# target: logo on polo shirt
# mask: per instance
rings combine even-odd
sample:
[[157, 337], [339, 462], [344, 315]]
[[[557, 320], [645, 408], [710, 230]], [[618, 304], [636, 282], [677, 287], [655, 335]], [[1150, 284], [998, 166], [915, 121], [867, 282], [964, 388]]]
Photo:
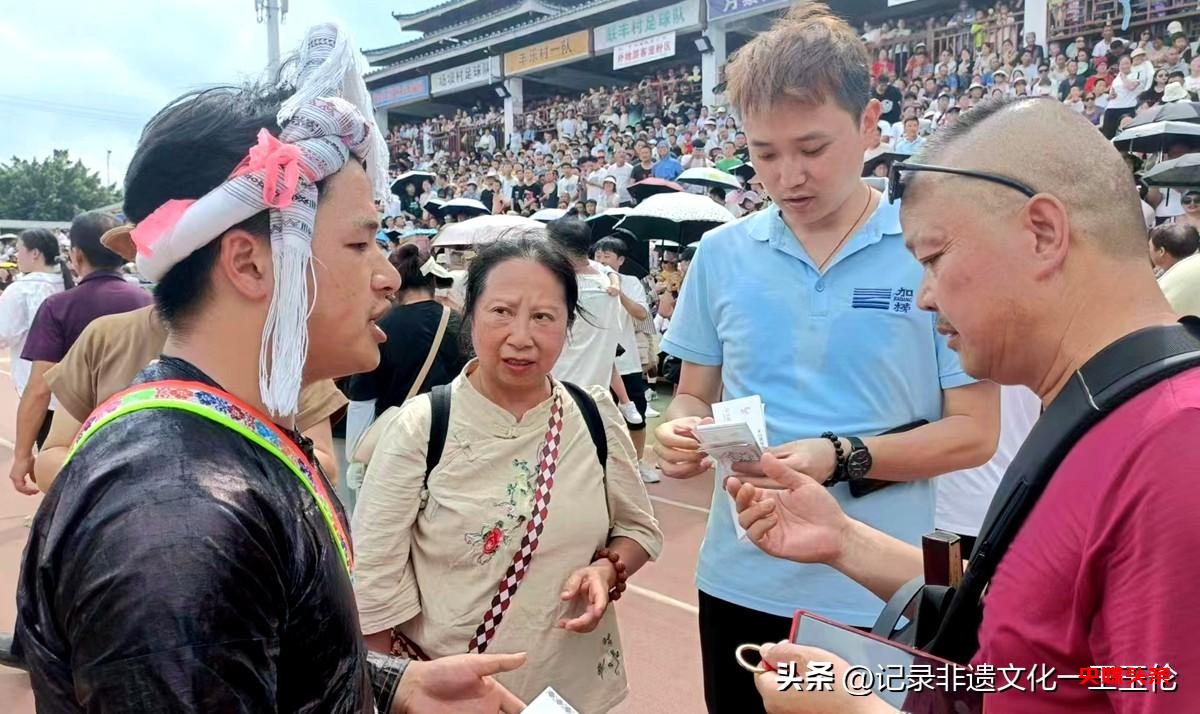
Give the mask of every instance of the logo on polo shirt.
[[856, 309], [865, 309], [888, 310], [898, 313], [908, 313], [913, 309], [914, 290], [902, 287], [897, 289], [883, 288], [854, 288], [852, 296], [852, 307]]

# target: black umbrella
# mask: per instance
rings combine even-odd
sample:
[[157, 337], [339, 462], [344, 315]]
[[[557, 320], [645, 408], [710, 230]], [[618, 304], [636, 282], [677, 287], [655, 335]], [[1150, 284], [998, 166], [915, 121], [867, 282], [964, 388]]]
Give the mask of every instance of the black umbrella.
[[864, 161], [862, 177], [870, 177], [874, 176], [874, 170], [878, 165], [883, 164], [890, 166], [893, 162], [899, 161], [903, 161], [909, 158], [911, 154], [905, 153], [884, 152], [876, 155]]
[[435, 198], [429, 198], [422, 206], [423, 209], [438, 220], [440, 221], [444, 220], [442, 210], [446, 202], [441, 199]]
[[628, 208], [613, 208], [589, 217], [585, 219], [592, 232], [593, 242], [610, 235], [617, 224], [621, 220], [632, 210]]
[[649, 246], [647, 242], [637, 240], [633, 234], [623, 229], [616, 229], [609, 236], [623, 241], [626, 246], [626, 257], [621, 269], [621, 273], [631, 275], [639, 279], [645, 278], [649, 273], [647, 266], [649, 262]]
[[1200, 187], [1200, 154], [1193, 153], [1174, 159], [1160, 162], [1144, 173], [1142, 177], [1147, 185], [1154, 187], [1177, 188], [1186, 189]]
[[424, 171], [415, 170], [406, 172], [397, 177], [391, 185], [391, 189], [392, 193], [398, 196], [405, 196], [405, 187], [409, 184], [413, 184], [418, 195], [421, 191], [423, 182], [428, 181], [433, 182], [436, 178], [434, 174]]
[[642, 241], [661, 239], [674, 241], [682, 245], [697, 241], [708, 231], [724, 223], [734, 220], [734, 216], [724, 207], [707, 197], [689, 193], [673, 193], [653, 196], [633, 208], [617, 226], [618, 229], [625, 229]]
[[1181, 141], [1200, 142], [1200, 124], [1188, 122], [1167, 121], [1163, 122], [1154, 122], [1135, 127], [1128, 127], [1116, 135], [1111, 141], [1118, 150], [1145, 153], [1165, 151], [1171, 143]]
[[1137, 116], [1126, 128], [1135, 127], [1162, 121], [1177, 121], [1193, 123], [1200, 123], [1200, 102], [1173, 102], [1162, 104]]

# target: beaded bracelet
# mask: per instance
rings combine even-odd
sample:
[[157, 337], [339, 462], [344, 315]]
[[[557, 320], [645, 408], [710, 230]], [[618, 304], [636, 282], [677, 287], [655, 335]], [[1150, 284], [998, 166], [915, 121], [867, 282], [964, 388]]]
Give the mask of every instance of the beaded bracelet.
[[599, 560], [606, 559], [612, 563], [616, 573], [617, 579], [617, 583], [609, 592], [609, 597], [610, 601], [616, 601], [620, 599], [621, 595], [625, 590], [628, 577], [626, 570], [626, 565], [620, 561], [620, 557], [618, 553], [606, 547], [597, 550], [593, 557], [593, 563]]

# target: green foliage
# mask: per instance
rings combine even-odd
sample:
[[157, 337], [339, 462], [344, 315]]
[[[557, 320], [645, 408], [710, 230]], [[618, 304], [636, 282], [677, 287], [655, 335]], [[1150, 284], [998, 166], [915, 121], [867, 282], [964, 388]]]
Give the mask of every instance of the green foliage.
[[0, 218], [25, 220], [70, 221], [78, 214], [114, 203], [121, 199], [121, 191], [115, 186], [104, 186], [97, 172], [90, 172], [81, 161], [71, 161], [66, 150], [54, 150], [52, 156], [42, 161], [14, 158], [7, 164], [0, 164]]

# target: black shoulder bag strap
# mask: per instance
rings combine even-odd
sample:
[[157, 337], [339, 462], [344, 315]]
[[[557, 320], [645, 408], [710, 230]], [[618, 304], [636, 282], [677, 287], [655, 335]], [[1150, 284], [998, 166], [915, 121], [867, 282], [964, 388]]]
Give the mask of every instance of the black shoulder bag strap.
[[562, 382], [581, 412], [592, 441], [594, 445], [598, 459], [606, 477], [608, 452], [606, 431], [598, 407], [593, 398], [582, 388], [570, 382]]
[[423, 488], [427, 488], [429, 477], [432, 471], [439, 463], [443, 452], [448, 431], [451, 403], [450, 384], [434, 386], [429, 393], [431, 402], [431, 426], [426, 458], [426, 467]]
[[[1200, 365], [1200, 319], [1184, 316], [1178, 325], [1146, 328], [1133, 333], [1108, 346], [1081, 367], [1042, 415], [1011, 463], [994, 496], [959, 589], [948, 593], [946, 588], [927, 588], [920, 596], [926, 601], [947, 603], [930, 613], [924, 606], [918, 610], [917, 619], [906, 631], [914, 644], [933, 655], [966, 664], [978, 649], [978, 631], [982, 618], [982, 598], [996, 568], [1053, 475], [1072, 448], [1095, 424], [1133, 397], [1161, 381]], [[910, 601], [919, 594], [907, 586], [893, 599]], [[922, 612], [934, 615], [933, 622], [920, 622]], [[894, 613], [898, 610], [890, 603], [886, 611]]]
[[[431, 426], [427, 452], [425, 477], [423, 486], [427, 488], [428, 480], [432, 471], [439, 463], [443, 453], [448, 432], [451, 403], [450, 385], [437, 385], [430, 390], [431, 408]], [[593, 399], [580, 387], [571, 383], [563, 382], [564, 386], [580, 410], [595, 448], [598, 460], [606, 476], [606, 469], [608, 453], [606, 433], [598, 407]]]

